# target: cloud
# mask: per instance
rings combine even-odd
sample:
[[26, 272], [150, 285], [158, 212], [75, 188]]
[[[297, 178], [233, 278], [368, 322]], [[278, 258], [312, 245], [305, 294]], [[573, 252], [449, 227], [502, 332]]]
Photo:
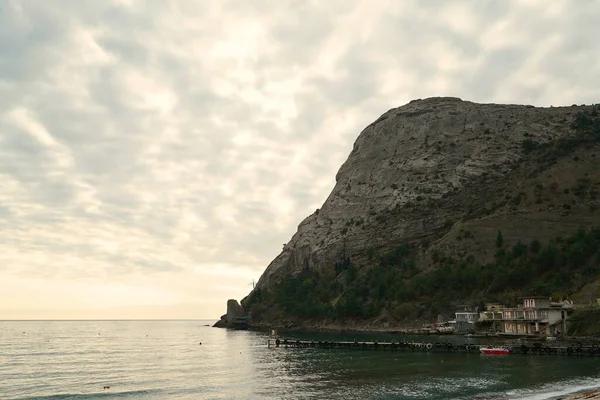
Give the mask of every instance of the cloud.
[[0, 271], [0, 316], [79, 316], [87, 310], [94, 315], [150, 315], [164, 316], [171, 312], [190, 317], [217, 317], [227, 297], [242, 297], [308, 213], [319, 207], [334, 186], [335, 174], [361, 130], [385, 111], [416, 98], [449, 94], [473, 101], [552, 105], [599, 102], [600, 65], [597, 61], [600, 8], [595, 1], [568, 2], [514, 1], [317, 1], [246, 2], [240, 1], [126, 1], [35, 3], [11, 0], [0, 3]]

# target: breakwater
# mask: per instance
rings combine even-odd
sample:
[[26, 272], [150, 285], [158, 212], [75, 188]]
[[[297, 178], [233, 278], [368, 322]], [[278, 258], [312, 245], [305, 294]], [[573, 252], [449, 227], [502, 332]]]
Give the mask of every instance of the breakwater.
[[[317, 341], [273, 338], [268, 338], [267, 347], [302, 348], [336, 349], [374, 350], [385, 351], [443, 352], [481, 353], [481, 348], [487, 348], [491, 346], [479, 344], [459, 344], [448, 341], [423, 342], [373, 341], [347, 341], [321, 340]], [[592, 356], [600, 356], [600, 347], [599, 343], [587, 344], [577, 342], [561, 345], [550, 345], [536, 342], [513, 345], [506, 345], [501, 347], [508, 349], [511, 354], [536, 355]]]

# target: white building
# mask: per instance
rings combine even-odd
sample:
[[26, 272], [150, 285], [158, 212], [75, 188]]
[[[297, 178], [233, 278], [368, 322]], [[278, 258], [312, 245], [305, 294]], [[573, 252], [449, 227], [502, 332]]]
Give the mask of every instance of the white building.
[[475, 330], [475, 324], [479, 318], [479, 314], [473, 307], [467, 306], [459, 306], [455, 313], [456, 331], [461, 332]]

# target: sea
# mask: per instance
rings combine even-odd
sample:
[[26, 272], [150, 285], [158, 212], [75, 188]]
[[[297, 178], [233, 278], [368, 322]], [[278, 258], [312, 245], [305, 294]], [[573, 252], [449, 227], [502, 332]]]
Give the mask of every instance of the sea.
[[[597, 389], [600, 384], [600, 358], [532, 355], [488, 356], [477, 354], [363, 350], [267, 347], [267, 333], [219, 329], [209, 326], [215, 321], [177, 320], [86, 321], [0, 321], [0, 399], [28, 400], [89, 399], [150, 399], [173, 400], [216, 399], [464, 399], [557, 399], [566, 394]], [[369, 340], [435, 340], [431, 337], [406, 337], [399, 335], [345, 335], [299, 333], [287, 335], [291, 338], [323, 340], [344, 339]], [[477, 340], [461, 337], [451, 337], [454, 341]]]

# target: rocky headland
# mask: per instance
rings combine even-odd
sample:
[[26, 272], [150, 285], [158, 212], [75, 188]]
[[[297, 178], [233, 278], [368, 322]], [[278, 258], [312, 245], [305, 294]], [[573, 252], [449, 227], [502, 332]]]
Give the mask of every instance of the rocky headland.
[[[600, 270], [600, 253], [593, 247], [599, 233], [591, 229], [600, 225], [600, 119], [598, 106], [538, 107], [521, 105], [479, 104], [455, 98], [445, 97], [416, 100], [384, 113], [360, 133], [349, 156], [337, 173], [335, 187], [322, 206], [300, 223], [297, 231], [276, 258], [269, 264], [252, 292], [242, 302], [243, 312], [252, 312], [252, 319], [259, 324], [295, 324], [299, 326], [388, 329], [407, 326], [450, 310], [452, 304], [488, 300], [511, 301], [521, 295], [539, 294], [588, 299], [596, 295]], [[565, 285], [559, 274], [566, 268], [572, 276]], [[572, 250], [573, 242], [586, 248]]]

